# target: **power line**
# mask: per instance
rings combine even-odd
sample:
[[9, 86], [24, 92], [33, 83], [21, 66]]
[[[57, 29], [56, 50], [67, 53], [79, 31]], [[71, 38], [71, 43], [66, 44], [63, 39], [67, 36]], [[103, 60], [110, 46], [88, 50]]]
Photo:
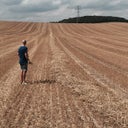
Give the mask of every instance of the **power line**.
[[77, 9], [77, 15], [76, 22], [79, 23], [80, 11], [80, 6], [78, 4]]

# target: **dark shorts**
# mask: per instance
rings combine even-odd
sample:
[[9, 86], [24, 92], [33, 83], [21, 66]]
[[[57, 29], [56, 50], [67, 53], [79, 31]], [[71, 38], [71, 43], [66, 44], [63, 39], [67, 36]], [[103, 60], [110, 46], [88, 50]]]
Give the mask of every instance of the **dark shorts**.
[[28, 64], [23, 64], [21, 65], [20, 63], [21, 70], [23, 70], [27, 71], [28, 69]]

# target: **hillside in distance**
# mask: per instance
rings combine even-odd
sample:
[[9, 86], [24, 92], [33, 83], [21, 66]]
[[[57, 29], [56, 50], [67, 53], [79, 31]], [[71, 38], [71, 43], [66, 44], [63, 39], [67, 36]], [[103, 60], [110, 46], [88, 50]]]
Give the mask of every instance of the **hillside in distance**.
[[64, 19], [58, 22], [61, 23], [96, 23], [111, 22], [128, 22], [128, 20], [124, 18], [120, 17], [106, 16], [84, 16], [82, 17], [78, 17], [80, 18], [74, 17], [75, 18]]

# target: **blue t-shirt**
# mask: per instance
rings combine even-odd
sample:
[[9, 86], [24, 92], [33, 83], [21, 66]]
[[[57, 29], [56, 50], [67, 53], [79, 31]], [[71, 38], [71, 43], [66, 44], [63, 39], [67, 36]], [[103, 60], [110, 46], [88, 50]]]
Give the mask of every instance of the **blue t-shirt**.
[[19, 62], [21, 65], [29, 63], [28, 62], [28, 61], [25, 56], [25, 52], [26, 54], [28, 49], [26, 46], [20, 46], [20, 48], [18, 50], [19, 58]]

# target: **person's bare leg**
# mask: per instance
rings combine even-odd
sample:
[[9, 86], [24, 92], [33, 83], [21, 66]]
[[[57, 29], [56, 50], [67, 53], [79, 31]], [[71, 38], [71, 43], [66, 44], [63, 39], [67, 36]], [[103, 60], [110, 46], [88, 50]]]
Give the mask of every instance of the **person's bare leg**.
[[25, 79], [26, 79], [26, 75], [27, 71], [24, 71], [23, 74], [23, 81], [26, 82]]
[[24, 80], [23, 75], [23, 70], [21, 73], [21, 85], [23, 81]]
[[24, 71], [24, 82], [25, 82], [27, 71]]

